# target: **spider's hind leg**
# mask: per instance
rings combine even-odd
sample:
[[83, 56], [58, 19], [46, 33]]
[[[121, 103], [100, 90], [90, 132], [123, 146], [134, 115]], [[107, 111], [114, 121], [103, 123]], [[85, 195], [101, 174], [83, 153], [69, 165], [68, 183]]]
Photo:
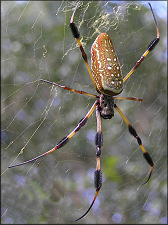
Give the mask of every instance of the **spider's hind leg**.
[[91, 79], [93, 83], [97, 90], [97, 86], [96, 85], [93, 77], [92, 74], [87, 58], [87, 54], [85, 53], [84, 49], [80, 40], [80, 35], [79, 31], [77, 27], [73, 21], [76, 10], [78, 6], [79, 2], [78, 2], [75, 8], [71, 17], [70, 23], [69, 27], [70, 26], [71, 31], [74, 38], [76, 38], [77, 41], [80, 48], [81, 53], [87, 67], [87, 69], [89, 73]]
[[152, 4], [148, 3], [150, 7], [153, 17], [156, 29], [157, 35], [158, 36], [154, 38], [147, 47], [146, 51], [145, 51], [141, 57], [135, 64], [128, 74], [124, 77], [123, 81], [124, 83], [139, 66], [145, 58], [149, 53], [150, 52], [155, 48], [158, 43], [160, 39], [160, 35], [159, 30], [157, 23], [156, 18], [151, 5]]

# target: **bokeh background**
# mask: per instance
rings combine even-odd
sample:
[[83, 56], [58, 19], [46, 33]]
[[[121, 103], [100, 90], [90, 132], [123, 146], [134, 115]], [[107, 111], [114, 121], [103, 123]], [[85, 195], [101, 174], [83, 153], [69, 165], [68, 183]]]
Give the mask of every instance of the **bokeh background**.
[[[94, 140], [96, 129], [96, 120], [95, 111], [84, 127], [61, 149], [43, 158], [37, 162], [10, 169], [7, 167], [35, 157], [47, 151], [56, 145], [56, 143], [72, 131], [80, 119], [84, 117], [94, 102], [93, 98], [69, 92], [38, 81], [40, 77], [76, 89], [97, 94], [91, 81], [77, 44], [73, 37], [69, 28], [69, 23], [72, 13], [77, 2], [69, 1], [17, 1], [1, 1], [1, 132], [2, 147], [1, 158], [1, 218], [2, 224], [54, 224], [58, 223], [71, 224], [87, 210], [95, 194], [93, 175], [96, 165], [96, 151]], [[132, 101], [116, 100], [117, 104], [125, 114], [141, 138], [145, 148], [151, 155], [155, 164], [151, 181], [145, 185], [141, 186], [147, 177], [150, 167], [144, 159], [142, 152], [135, 139], [129, 134], [128, 129], [119, 114], [115, 110], [115, 116], [110, 120], [102, 120], [102, 129], [104, 140], [101, 158], [101, 166], [103, 174], [103, 186], [93, 207], [87, 216], [77, 223], [85, 223], [105, 224], [120, 223], [149, 224], [154, 223], [163, 224], [167, 223], [167, 2], [157, 1], [151, 3], [157, 18], [161, 38], [158, 45], [146, 58], [141, 65], [125, 83], [125, 89], [119, 96], [130, 96], [144, 99], [141, 103]], [[92, 43], [100, 33], [107, 32], [111, 37], [120, 61], [123, 76], [125, 76], [144, 52], [149, 43], [156, 37], [156, 29], [149, 6], [147, 2], [101, 1], [85, 1], [80, 3], [75, 15], [74, 22], [79, 28], [81, 35], [81, 39], [90, 63], [90, 51]]]

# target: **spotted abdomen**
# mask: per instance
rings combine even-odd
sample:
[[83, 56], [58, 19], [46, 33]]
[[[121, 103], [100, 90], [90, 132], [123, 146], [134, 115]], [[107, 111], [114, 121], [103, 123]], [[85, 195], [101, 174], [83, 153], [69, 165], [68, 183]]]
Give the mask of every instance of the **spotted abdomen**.
[[91, 50], [91, 64], [92, 74], [98, 90], [102, 93], [106, 95], [114, 96], [120, 94], [123, 89], [123, 79], [120, 68], [119, 62], [113, 45], [111, 39], [108, 34], [104, 33], [101, 33], [96, 39], [93, 44]]

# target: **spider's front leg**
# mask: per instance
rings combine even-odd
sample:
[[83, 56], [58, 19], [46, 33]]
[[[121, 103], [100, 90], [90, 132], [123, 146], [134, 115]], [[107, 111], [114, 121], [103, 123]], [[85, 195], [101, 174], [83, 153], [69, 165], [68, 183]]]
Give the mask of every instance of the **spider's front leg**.
[[84, 118], [80, 120], [78, 124], [72, 132], [68, 135], [62, 139], [57, 143], [55, 147], [48, 151], [32, 159], [15, 165], [7, 167], [10, 168], [11, 168], [19, 166], [35, 161], [44, 156], [50, 153], [52, 153], [52, 152], [61, 148], [66, 144], [67, 144], [69, 140], [73, 137], [75, 133], [79, 131], [86, 123], [89, 118], [92, 114], [96, 107], [98, 102], [98, 100], [96, 100], [89, 111], [88, 112]]
[[142, 142], [136, 131], [129, 122], [128, 120], [122, 112], [115, 103], [114, 106], [114, 107], [119, 113], [127, 125], [130, 133], [132, 135], [137, 139], [137, 141], [143, 152], [143, 155], [147, 162], [151, 167], [151, 169], [149, 175], [147, 179], [143, 184], [146, 184], [149, 180], [152, 174], [153, 168], [154, 168], [154, 164], [152, 159], [149, 153], [147, 152], [142, 144]]
[[100, 168], [100, 162], [101, 148], [103, 144], [103, 136], [101, 130], [101, 122], [100, 111], [100, 107], [99, 102], [96, 107], [96, 111], [97, 125], [97, 132], [95, 138], [95, 144], [97, 148], [97, 154], [96, 152], [97, 162], [96, 169], [94, 173], [94, 184], [96, 191], [96, 193], [92, 202], [89, 208], [81, 217], [74, 221], [77, 221], [84, 217], [90, 210], [92, 207], [95, 201], [99, 191], [102, 185], [102, 172]]

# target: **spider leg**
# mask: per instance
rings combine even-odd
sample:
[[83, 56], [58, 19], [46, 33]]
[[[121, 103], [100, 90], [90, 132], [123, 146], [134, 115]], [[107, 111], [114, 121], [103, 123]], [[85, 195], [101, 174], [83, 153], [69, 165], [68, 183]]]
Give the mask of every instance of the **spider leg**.
[[80, 220], [82, 218], [89, 212], [93, 205], [97, 197], [99, 191], [102, 185], [102, 172], [100, 168], [100, 162], [101, 148], [103, 144], [103, 136], [101, 130], [101, 120], [99, 108], [101, 106], [97, 105], [96, 110], [97, 126], [97, 132], [95, 138], [95, 144], [97, 148], [97, 154], [96, 152], [97, 162], [96, 169], [94, 173], [94, 184], [96, 191], [94, 198], [89, 208], [82, 216], [75, 220], [76, 221]]
[[122, 112], [115, 103], [114, 106], [114, 107], [119, 113], [127, 125], [130, 133], [132, 135], [137, 139], [137, 141], [141, 148], [143, 152], [143, 155], [146, 160], [151, 167], [151, 169], [149, 175], [147, 179], [143, 184], [146, 184], [149, 180], [151, 176], [154, 166], [153, 160], [152, 159], [148, 152], [146, 151], [142, 144], [142, 142], [136, 131], [129, 122], [128, 120]]
[[65, 137], [60, 141], [59, 141], [55, 147], [48, 151], [30, 160], [26, 161], [22, 163], [7, 167], [10, 168], [23, 165], [24, 164], [25, 164], [35, 161], [40, 158], [60, 148], [64, 146], [68, 142], [71, 137], [72, 139], [72, 136], [84, 126], [89, 118], [92, 114], [94, 110], [95, 109], [98, 102], [98, 100], [96, 100], [91, 108], [83, 119], [81, 119], [76, 127], [69, 135]]
[[135, 70], [141, 63], [148, 54], [149, 52], [153, 50], [158, 43], [160, 39], [160, 36], [158, 27], [155, 15], [154, 14], [152, 7], [150, 3], [148, 3], [150, 7], [154, 20], [156, 28], [157, 33], [157, 37], [153, 39], [149, 45], [148, 45], [147, 49], [141, 57], [135, 64], [134, 66], [126, 76], [124, 77], [123, 82], [125, 82]]
[[78, 2], [73, 12], [70, 22], [70, 28], [74, 37], [74, 39], [75, 37], [77, 41], [80, 48], [80, 50], [82, 54], [82, 56], [85, 62], [90, 76], [93, 83], [97, 90], [97, 86], [96, 85], [93, 77], [92, 74], [90, 67], [88, 63], [87, 56], [85, 52], [83, 47], [79, 38], [80, 38], [80, 34], [78, 29], [74, 23], [73, 21], [76, 10], [78, 6], [79, 2]]
[[129, 100], [137, 101], [141, 101], [143, 100], [139, 98], [129, 97], [117, 97], [113, 96], [114, 99]]
[[53, 85], [64, 89], [67, 90], [77, 93], [82, 94], [93, 97], [97, 98], [100, 96], [92, 94], [82, 91], [78, 90], [77, 90], [64, 86], [58, 84], [53, 82], [48, 81], [43, 79], [39, 79], [39, 80], [44, 82], [47, 83], [52, 84]]

